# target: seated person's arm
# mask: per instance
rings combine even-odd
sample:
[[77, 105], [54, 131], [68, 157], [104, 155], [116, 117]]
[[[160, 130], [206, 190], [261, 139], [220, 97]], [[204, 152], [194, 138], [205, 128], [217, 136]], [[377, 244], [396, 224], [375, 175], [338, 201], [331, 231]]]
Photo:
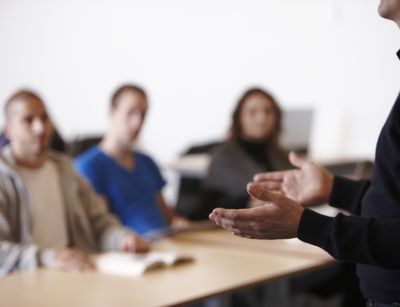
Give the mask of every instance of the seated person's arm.
[[3, 216], [1, 216], [0, 226], [1, 230], [0, 241], [0, 276], [4, 276], [12, 272], [19, 271], [29, 271], [41, 267], [49, 267], [54, 263], [55, 251], [51, 249], [40, 250], [38, 246], [33, 244], [25, 244], [14, 242], [10, 240], [7, 240], [7, 236], [4, 232], [5, 229], [9, 227], [6, 223]]
[[187, 226], [188, 222], [189, 221], [185, 218], [177, 214], [169, 207], [164, 198], [161, 192], [156, 193], [156, 200], [169, 225], [174, 228], [179, 228]]
[[26, 243], [25, 244], [18, 242], [20, 236], [12, 232], [16, 227], [15, 223], [23, 223], [19, 220], [21, 216], [14, 216], [18, 214], [16, 210], [11, 210], [12, 204], [10, 202], [9, 197], [6, 197], [2, 191], [0, 191], [0, 277], [15, 271], [26, 271], [34, 269], [41, 266], [47, 267], [51, 265], [54, 259], [55, 251], [51, 249], [40, 250], [37, 245]]
[[87, 214], [93, 230], [99, 241], [99, 245], [103, 251], [110, 250], [120, 250], [134, 252], [143, 252], [148, 251], [149, 245], [136, 234], [122, 226], [116, 217], [109, 212], [107, 206], [104, 202], [104, 198], [100, 197], [91, 187], [86, 181], [77, 175], [77, 180], [79, 180], [81, 190], [80, 194], [82, 198], [81, 201]]
[[42, 267], [65, 271], [86, 271], [94, 269], [94, 264], [89, 255], [84, 252], [77, 249], [71, 249], [67, 248], [59, 250], [51, 249], [40, 249], [36, 244], [23, 244], [5, 240], [1, 237], [0, 244], [0, 276], [4, 276], [12, 272], [19, 271], [30, 271]]
[[20, 217], [11, 217], [5, 213], [10, 204], [0, 194], [0, 277], [16, 271], [30, 271], [42, 267], [66, 271], [79, 271], [92, 270], [94, 265], [89, 256], [80, 250], [67, 248], [59, 250], [50, 248], [42, 249], [39, 246], [32, 243], [26, 243], [16, 242], [16, 235], [13, 235], [11, 231], [14, 227], [12, 220], [18, 219]]

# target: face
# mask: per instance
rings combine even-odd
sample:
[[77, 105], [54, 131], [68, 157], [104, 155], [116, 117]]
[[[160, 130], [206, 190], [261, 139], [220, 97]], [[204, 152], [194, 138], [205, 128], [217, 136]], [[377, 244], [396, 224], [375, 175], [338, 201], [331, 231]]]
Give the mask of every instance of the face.
[[136, 92], [132, 91], [126, 91], [120, 95], [119, 99], [115, 107], [112, 107], [110, 113], [110, 117], [112, 133], [122, 142], [128, 145], [132, 143], [137, 137], [141, 129], [147, 109], [147, 101], [145, 97]]
[[381, 17], [393, 20], [394, 21], [400, 26], [400, 0], [381, 0], [378, 8], [378, 12]]
[[259, 94], [254, 94], [247, 98], [247, 99], [242, 107], [240, 118], [240, 122], [242, 130], [242, 136], [246, 139], [257, 141], [259, 140], [261, 141], [266, 139], [271, 136], [272, 133], [276, 127], [277, 123], [277, 115], [274, 106], [273, 102], [263, 95]]
[[27, 157], [31, 157], [43, 155], [48, 150], [53, 131], [52, 125], [43, 102], [34, 98], [26, 98], [14, 101], [9, 107], [6, 125], [6, 132], [12, 148], [17, 149], [17, 152]]

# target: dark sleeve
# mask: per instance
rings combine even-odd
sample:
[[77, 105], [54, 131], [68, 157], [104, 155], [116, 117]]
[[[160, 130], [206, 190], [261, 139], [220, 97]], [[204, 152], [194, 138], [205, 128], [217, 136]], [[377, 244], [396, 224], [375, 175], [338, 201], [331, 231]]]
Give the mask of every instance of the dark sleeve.
[[335, 176], [331, 196], [329, 202], [330, 205], [337, 208], [344, 209], [356, 215], [360, 215], [362, 198], [365, 193], [368, 189], [370, 185], [370, 180], [353, 180], [343, 177]]
[[305, 209], [302, 216], [299, 227], [298, 234], [299, 239], [303, 241], [320, 247], [325, 250], [336, 259], [345, 261], [372, 265], [388, 269], [400, 269], [400, 219], [390, 219], [382, 220], [352, 216], [347, 216], [340, 214], [335, 217], [328, 217], [317, 213], [309, 209]]

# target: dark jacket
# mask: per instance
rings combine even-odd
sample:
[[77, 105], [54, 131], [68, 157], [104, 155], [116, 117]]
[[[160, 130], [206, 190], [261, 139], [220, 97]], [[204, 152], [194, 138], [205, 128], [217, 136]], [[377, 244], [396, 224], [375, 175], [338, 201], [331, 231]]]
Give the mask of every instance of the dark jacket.
[[336, 207], [346, 209], [357, 216], [345, 216], [341, 214], [333, 218], [324, 216], [307, 209], [303, 213], [299, 228], [299, 238], [304, 241], [321, 247], [337, 259], [356, 263], [362, 292], [366, 297], [379, 302], [400, 302], [400, 95], [399, 95], [379, 136], [376, 151], [374, 171], [371, 181], [357, 181], [336, 177], [334, 183], [330, 204]]

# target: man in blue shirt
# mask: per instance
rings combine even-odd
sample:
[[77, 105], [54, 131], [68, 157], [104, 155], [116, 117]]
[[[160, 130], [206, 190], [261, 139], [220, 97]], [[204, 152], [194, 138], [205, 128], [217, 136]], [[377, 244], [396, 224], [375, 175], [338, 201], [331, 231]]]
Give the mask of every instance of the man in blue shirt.
[[154, 162], [149, 156], [132, 149], [132, 144], [136, 139], [142, 127], [148, 106], [147, 98], [143, 89], [134, 85], [123, 85], [113, 95], [109, 112], [110, 128], [98, 146], [95, 146], [75, 159], [75, 166], [78, 172], [89, 180], [98, 193], [106, 198], [112, 212], [118, 216], [122, 223], [141, 235], [151, 231], [164, 228], [168, 226], [179, 227], [187, 223], [185, 219], [175, 214], [173, 210], [167, 205], [162, 195], [161, 190], [165, 183], [160, 171]]

